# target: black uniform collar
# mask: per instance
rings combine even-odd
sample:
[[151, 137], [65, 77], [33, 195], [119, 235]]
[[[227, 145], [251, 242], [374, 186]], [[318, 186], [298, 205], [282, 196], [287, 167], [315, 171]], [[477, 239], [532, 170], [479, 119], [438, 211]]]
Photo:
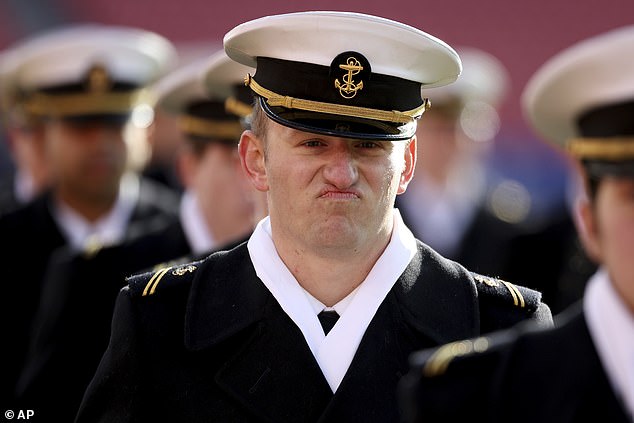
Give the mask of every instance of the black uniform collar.
[[[256, 275], [245, 243], [228, 252], [216, 253], [207, 260], [194, 279], [186, 316], [186, 347], [196, 350], [212, 346], [251, 326], [264, 318], [268, 302], [275, 301], [272, 295]], [[472, 278], [461, 266], [440, 256], [428, 247], [419, 242], [418, 251], [392, 290], [401, 306], [405, 322], [427, 337], [441, 343], [477, 335], [480, 327], [476, 287], [468, 281]]]

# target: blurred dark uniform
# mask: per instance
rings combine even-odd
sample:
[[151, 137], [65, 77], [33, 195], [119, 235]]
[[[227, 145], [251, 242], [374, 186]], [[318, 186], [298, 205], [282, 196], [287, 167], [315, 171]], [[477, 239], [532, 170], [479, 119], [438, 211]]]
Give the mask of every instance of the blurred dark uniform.
[[[18, 52], [12, 80], [13, 105], [45, 127], [55, 124], [74, 128], [75, 134], [87, 127], [122, 132], [139, 102], [142, 86], [161, 74], [173, 58], [174, 51], [170, 43], [158, 35], [139, 30], [91, 25], [82, 25], [39, 34], [12, 47]], [[178, 197], [172, 192], [131, 172], [123, 175], [112, 185], [119, 188], [112, 195], [112, 209], [103, 228], [94, 228], [96, 237], [81, 238], [90, 224], [73, 207], [60, 199], [61, 185], [57, 183], [49, 190], [26, 205], [0, 218], [0, 235], [9, 247], [0, 259], [8, 282], [3, 294], [4, 304], [1, 308], [2, 331], [7, 340], [1, 375], [0, 397], [7, 408], [13, 408], [15, 384], [25, 359], [33, 317], [37, 310], [44, 276], [51, 256], [60, 248], [73, 248], [75, 252], [83, 251], [88, 254], [108, 243], [134, 238], [140, 234], [176, 221]], [[35, 403], [31, 409], [38, 411]], [[58, 66], [63, 60], [66, 66]]]
[[[217, 250], [232, 248], [246, 240], [247, 235], [240, 232], [227, 244], [218, 243], [209, 233], [211, 243], [201, 243], [201, 232], [209, 231], [208, 227], [194, 226], [185, 219], [205, 214], [201, 210], [191, 210], [191, 203], [183, 204], [182, 198], [179, 217], [151, 230], [146, 230], [120, 244], [80, 254], [69, 248], [58, 250], [51, 258], [43, 285], [39, 309], [33, 325], [29, 355], [17, 387], [19, 404], [37, 409], [37, 417], [63, 421], [73, 421], [85, 390], [108, 344], [113, 309], [117, 293], [126, 285], [125, 276], [152, 269], [159, 264], [187, 262], [196, 259], [202, 259]], [[187, 142], [198, 151], [219, 142], [235, 149], [243, 128], [240, 112], [249, 112], [251, 107], [224, 93], [214, 100], [203, 94], [199, 77], [200, 66], [195, 64], [188, 68], [176, 70], [165, 76], [154, 89], [158, 98], [158, 107], [165, 107], [166, 101], [187, 125], [181, 127]], [[186, 187], [194, 195], [209, 195], [194, 187]], [[229, 97], [234, 107], [232, 112], [225, 110], [225, 101]], [[226, 58], [227, 62], [233, 65], [229, 70], [242, 70], [242, 66]], [[64, 380], [64, 390], [59, 389], [60, 380]], [[245, 70], [234, 79], [241, 81]], [[214, 200], [222, 203], [222, 197]], [[198, 223], [202, 219], [190, 219]]]
[[488, 160], [495, 143], [500, 124], [497, 111], [509, 88], [509, 75], [503, 64], [495, 57], [480, 49], [464, 46], [457, 48], [463, 64], [463, 72], [455, 83], [440, 87], [423, 90], [424, 95], [431, 97], [432, 107], [421, 121], [417, 132], [419, 154], [415, 175], [406, 192], [397, 197], [397, 205], [406, 223], [417, 237], [445, 256], [478, 273], [496, 276], [540, 291], [554, 314], [561, 310], [559, 287], [553, 275], [561, 274], [567, 265], [568, 251], [576, 237], [575, 227], [563, 200], [538, 222], [532, 217], [530, 193], [524, 187], [499, 175]]
[[7, 171], [0, 175], [0, 216], [19, 208], [24, 203], [17, 198], [15, 187], [15, 173]]
[[528, 325], [520, 330], [496, 333], [490, 336], [448, 344], [438, 349], [429, 350], [412, 355], [412, 372], [404, 377], [399, 387], [402, 409], [406, 422], [439, 422], [472, 420], [476, 415], [479, 422], [551, 422], [555, 423], [595, 421], [616, 422], [630, 422], [613, 390], [593, 344], [580, 306], [574, 306], [556, 317], [556, 330], [536, 330]]

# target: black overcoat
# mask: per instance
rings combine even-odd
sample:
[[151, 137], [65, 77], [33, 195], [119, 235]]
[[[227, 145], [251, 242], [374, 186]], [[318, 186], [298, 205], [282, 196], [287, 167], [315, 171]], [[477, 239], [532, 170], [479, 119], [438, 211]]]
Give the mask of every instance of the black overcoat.
[[[611, 387], [590, 335], [581, 305], [577, 304], [556, 317], [557, 327], [545, 330], [522, 325], [513, 329], [489, 335], [483, 339], [450, 344], [436, 349], [422, 351], [412, 355], [412, 369], [402, 380], [398, 390], [407, 423], [461, 421], [474, 420], [492, 423], [515, 422], [565, 423], [598, 421], [614, 423], [629, 422], [622, 406]], [[473, 349], [477, 341], [481, 345], [480, 352]]]
[[418, 252], [380, 306], [364, 335], [348, 371], [334, 395], [330, 389], [302, 334], [256, 275], [245, 243], [230, 251], [217, 253], [204, 260], [133, 277], [119, 295], [115, 309], [110, 344], [84, 397], [78, 416], [78, 422], [305, 422], [391, 422], [399, 420], [396, 398], [396, 384], [408, 368], [408, 356], [413, 351], [512, 325], [521, 320], [532, 318], [547, 324], [552, 323], [550, 312], [536, 292], [470, 273], [458, 264], [442, 258], [420, 242]]
[[[23, 366], [27, 351], [34, 316], [39, 307], [42, 285], [52, 256], [56, 251], [67, 246], [67, 242], [51, 212], [53, 199], [50, 192], [46, 192], [28, 204], [0, 217], [0, 236], [5, 246], [4, 252], [0, 256], [0, 267], [4, 268], [2, 294], [0, 298], [0, 331], [5, 339], [10, 340], [3, 346], [3, 359], [0, 365], [0, 405], [10, 408], [15, 408], [15, 389], [18, 376]], [[141, 180], [140, 194], [127, 227], [126, 237], [130, 239], [167, 222], [178, 218], [178, 198], [175, 194], [148, 180]]]

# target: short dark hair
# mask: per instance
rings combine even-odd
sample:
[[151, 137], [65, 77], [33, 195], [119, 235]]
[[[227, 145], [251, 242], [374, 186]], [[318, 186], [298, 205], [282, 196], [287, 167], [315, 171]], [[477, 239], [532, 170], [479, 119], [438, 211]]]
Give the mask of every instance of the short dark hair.
[[268, 124], [269, 119], [256, 99], [253, 106], [253, 110], [250, 119], [250, 127], [254, 135], [265, 140], [266, 138], [266, 131]]

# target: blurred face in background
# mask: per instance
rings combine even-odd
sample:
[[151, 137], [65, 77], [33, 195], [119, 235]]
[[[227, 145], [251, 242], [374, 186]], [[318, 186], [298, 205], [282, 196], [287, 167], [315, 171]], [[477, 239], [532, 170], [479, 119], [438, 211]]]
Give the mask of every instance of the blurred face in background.
[[421, 176], [440, 187], [454, 171], [462, 172], [465, 163], [480, 162], [490, 150], [494, 138], [499, 128], [499, 120], [496, 110], [490, 105], [483, 102], [470, 101], [464, 104], [458, 99], [449, 99], [434, 105], [432, 98], [432, 108], [424, 113], [418, 124], [417, 136], [418, 140], [418, 158], [416, 170], [416, 175]]
[[454, 114], [448, 111], [440, 111], [432, 106], [430, 110], [424, 113], [419, 122], [417, 131], [418, 145], [418, 159], [415, 174], [424, 175], [439, 184], [445, 180], [453, 162], [460, 151], [459, 146], [459, 127], [456, 120], [457, 118]]
[[626, 177], [606, 176], [601, 179], [594, 198], [581, 204], [581, 214], [586, 236], [584, 242], [590, 256], [607, 269], [613, 284], [630, 309], [634, 314], [634, 261], [631, 256], [634, 249], [634, 177]]
[[33, 194], [36, 195], [50, 185], [51, 181], [51, 173], [49, 164], [46, 156], [46, 152], [43, 128], [39, 125], [35, 125], [28, 127], [13, 127], [9, 129], [9, 139], [12, 158], [17, 170], [25, 175], [32, 183]]
[[208, 226], [212, 230], [214, 238], [221, 243], [232, 241], [245, 235], [252, 230], [253, 206], [252, 189], [241, 168], [237, 147], [237, 143], [231, 144], [221, 142], [200, 140], [196, 142], [187, 142], [181, 155], [179, 167], [182, 182], [186, 189], [195, 192]]
[[127, 146], [124, 140], [124, 132], [125, 122], [94, 119], [78, 120], [52, 119], [45, 124], [44, 134], [47, 146], [47, 152], [52, 170], [56, 178], [56, 192], [63, 199], [70, 203], [78, 201], [88, 201], [100, 204], [113, 203], [117, 198], [121, 176], [126, 169], [127, 155]]

